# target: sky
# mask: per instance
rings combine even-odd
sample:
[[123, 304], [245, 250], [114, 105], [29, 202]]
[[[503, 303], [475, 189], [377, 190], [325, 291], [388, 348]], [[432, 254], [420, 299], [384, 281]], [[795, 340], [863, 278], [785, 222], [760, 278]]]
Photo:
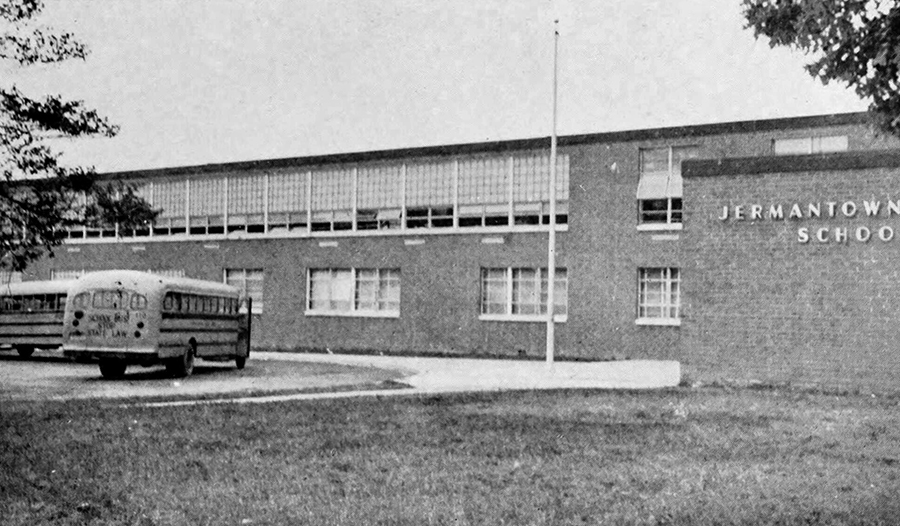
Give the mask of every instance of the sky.
[[76, 34], [91, 50], [86, 60], [23, 68], [0, 63], [0, 85], [14, 84], [29, 94], [54, 93], [84, 101], [122, 127], [118, 137], [68, 141], [60, 145], [65, 163], [91, 165], [103, 172], [550, 136], [552, 128], [554, 20], [558, 18], [558, 133], [562, 135], [865, 110], [866, 104], [840, 85], [823, 86], [802, 69], [808, 57], [785, 49], [772, 49], [743, 25], [739, 0], [329, 0], [325, 1], [267, 0], [48, 0], [40, 23]]

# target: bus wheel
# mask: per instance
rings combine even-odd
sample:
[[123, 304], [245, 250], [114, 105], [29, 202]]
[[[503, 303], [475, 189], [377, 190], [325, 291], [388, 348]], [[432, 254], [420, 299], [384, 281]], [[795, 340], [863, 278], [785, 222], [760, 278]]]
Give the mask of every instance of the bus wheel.
[[194, 367], [195, 355], [196, 350], [194, 345], [190, 345], [181, 357], [170, 359], [166, 364], [167, 372], [174, 377], [186, 377], [191, 375]]
[[34, 353], [35, 349], [34, 347], [26, 346], [15, 347], [17, 352], [21, 357], [30, 357]]
[[124, 362], [117, 360], [101, 360], [99, 366], [101, 374], [104, 378], [111, 379], [118, 379], [123, 377], [127, 366]]
[[240, 370], [245, 368], [246, 362], [246, 357], [237, 357], [235, 360], [236, 368]]

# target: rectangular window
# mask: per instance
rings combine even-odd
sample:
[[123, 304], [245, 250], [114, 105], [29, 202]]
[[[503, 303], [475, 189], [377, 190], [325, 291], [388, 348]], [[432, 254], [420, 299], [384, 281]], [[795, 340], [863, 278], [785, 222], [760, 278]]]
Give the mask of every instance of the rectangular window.
[[399, 165], [377, 165], [360, 168], [358, 172], [357, 185], [357, 230], [375, 230], [396, 229], [400, 228], [402, 185], [402, 171]]
[[171, 180], [154, 183], [154, 207], [161, 210], [154, 225], [153, 231], [154, 235], [165, 235], [182, 234], [186, 232], [185, 212], [186, 208], [186, 184], [184, 180]]
[[681, 175], [681, 164], [684, 160], [699, 157], [699, 148], [695, 146], [670, 147], [640, 149], [640, 178], [637, 192], [638, 212], [638, 225], [673, 227], [682, 223], [682, 201], [683, 187]]
[[307, 314], [320, 314], [354, 316], [370, 316], [393, 317], [400, 316], [400, 269], [346, 269], [309, 269]]
[[12, 283], [19, 283], [23, 281], [23, 273], [18, 271], [14, 271], [0, 270], [0, 285], [4, 285]]
[[[536, 321], [542, 321], [547, 313], [548, 283], [548, 273], [546, 268], [510, 268], [482, 268], [481, 277], [481, 319]], [[555, 285], [554, 318], [558, 321], [566, 321], [567, 313], [567, 269], [558, 267], [555, 274]]]
[[[540, 153], [519, 155], [513, 158], [513, 208], [515, 225], [526, 225], [549, 224], [550, 157], [546, 154]], [[556, 223], [561, 224], [567, 223], [568, 216], [567, 212], [569, 167], [569, 155], [558, 155], [557, 160], [557, 192]]]
[[808, 137], [784, 139], [777, 139], [773, 140], [773, 150], [776, 155], [798, 155], [839, 152], [848, 150], [848, 136], [826, 136], [824, 137]]
[[353, 186], [354, 177], [352, 169], [333, 169], [312, 172], [312, 190], [311, 201], [312, 207], [311, 230], [316, 231], [330, 231], [351, 230], [353, 223]]
[[681, 280], [679, 268], [640, 268], [638, 275], [638, 289], [637, 324], [650, 325], [680, 325], [680, 286]]
[[494, 156], [465, 159], [459, 162], [458, 188], [459, 206], [459, 226], [464, 227], [493, 226], [509, 225], [510, 184], [508, 158]]
[[408, 165], [407, 169], [405, 187], [405, 202], [406, 206], [405, 219], [407, 228], [444, 228], [453, 226], [454, 180], [454, 162], [421, 162]]
[[263, 313], [264, 298], [263, 294], [264, 290], [264, 274], [262, 269], [225, 269], [225, 283], [237, 287], [241, 292], [242, 299], [248, 298], [252, 299], [252, 314], [259, 314]]
[[[152, 184], [131, 180], [126, 183], [135, 187], [135, 195], [143, 199], [153, 207], [153, 197]], [[127, 230], [123, 228], [118, 229], [119, 235], [125, 237], [144, 237], [149, 236], [152, 226], [149, 222], [137, 228]]]
[[194, 235], [211, 234], [224, 234], [225, 187], [226, 179], [222, 177], [190, 180], [189, 200], [190, 204], [189, 214], [190, 218], [189, 233]]
[[265, 183], [262, 175], [253, 175], [249, 176], [242, 176], [228, 177], [228, 232], [234, 232], [261, 233], [265, 231], [264, 223]]
[[269, 176], [268, 197], [268, 228], [270, 232], [302, 230], [307, 230], [307, 172], [294, 172], [273, 173]]
[[51, 280], [56, 281], [60, 281], [71, 280], [79, 278], [85, 274], [86, 270], [83, 269], [79, 270], [62, 270], [52, 269], [51, 272]]

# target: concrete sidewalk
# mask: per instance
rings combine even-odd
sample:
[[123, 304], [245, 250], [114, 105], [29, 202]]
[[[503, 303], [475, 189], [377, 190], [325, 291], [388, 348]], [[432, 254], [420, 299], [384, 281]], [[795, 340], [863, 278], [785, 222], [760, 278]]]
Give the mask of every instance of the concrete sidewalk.
[[167, 407], [227, 403], [253, 404], [302, 400], [313, 400], [358, 397], [386, 397], [468, 392], [486, 392], [543, 389], [651, 389], [677, 386], [680, 381], [680, 364], [676, 361], [654, 361], [646, 360], [603, 362], [557, 362], [551, 365], [538, 361], [387, 356], [363, 355], [253, 352], [250, 360], [324, 363], [383, 369], [402, 374], [397, 381], [407, 384], [410, 388], [289, 394], [206, 400], [187, 400], [141, 403], [144, 407]]
[[403, 371], [405, 375], [401, 382], [409, 384], [417, 393], [434, 393], [542, 389], [649, 389], [677, 386], [680, 380], [680, 366], [678, 361], [652, 361], [648, 360], [593, 362], [580, 362], [558, 361], [550, 365], [542, 361], [388, 356], [332, 354], [286, 353], [257, 352], [251, 355], [252, 360], [275, 360], [332, 363]]

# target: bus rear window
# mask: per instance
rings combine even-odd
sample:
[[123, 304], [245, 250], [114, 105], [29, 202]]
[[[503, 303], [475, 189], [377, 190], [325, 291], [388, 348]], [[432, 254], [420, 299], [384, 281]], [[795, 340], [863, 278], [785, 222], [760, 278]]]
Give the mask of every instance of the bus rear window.
[[125, 301], [126, 293], [119, 291], [94, 291], [92, 306], [95, 308], [116, 309], [124, 307]]
[[131, 310], [144, 310], [147, 306], [147, 300], [146, 296], [137, 293], [133, 293], [131, 299]]
[[76, 295], [73, 299], [73, 306], [78, 309], [82, 309], [87, 307], [90, 302], [90, 293], [84, 292]]

